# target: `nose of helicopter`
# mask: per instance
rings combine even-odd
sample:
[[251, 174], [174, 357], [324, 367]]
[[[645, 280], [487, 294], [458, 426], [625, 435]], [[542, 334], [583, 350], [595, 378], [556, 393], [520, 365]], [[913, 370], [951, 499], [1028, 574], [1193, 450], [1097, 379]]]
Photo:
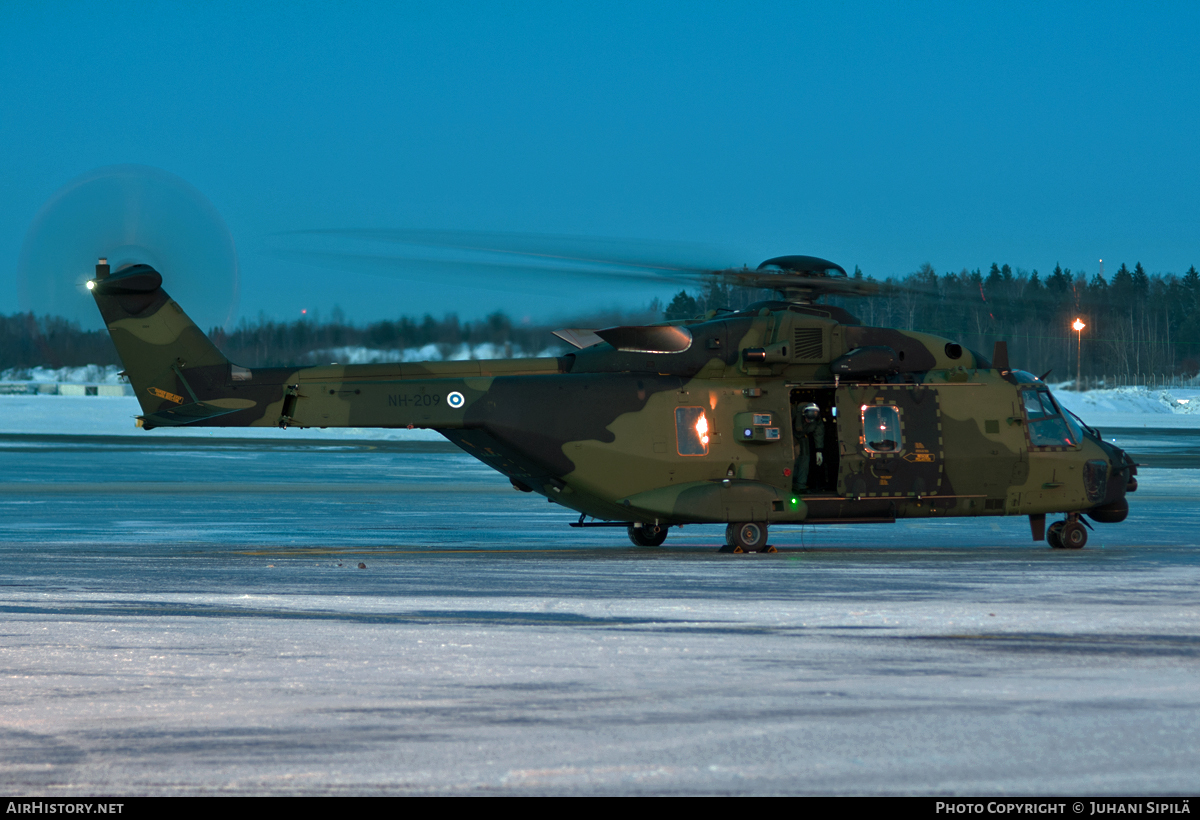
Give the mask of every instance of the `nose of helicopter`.
[[1106, 490], [1099, 504], [1087, 511], [1088, 517], [1100, 523], [1117, 523], [1124, 520], [1128, 516], [1129, 507], [1126, 495], [1137, 490], [1137, 466], [1127, 452], [1113, 444], [1101, 440], [1101, 445], [1107, 457], [1108, 465], [1108, 475]]

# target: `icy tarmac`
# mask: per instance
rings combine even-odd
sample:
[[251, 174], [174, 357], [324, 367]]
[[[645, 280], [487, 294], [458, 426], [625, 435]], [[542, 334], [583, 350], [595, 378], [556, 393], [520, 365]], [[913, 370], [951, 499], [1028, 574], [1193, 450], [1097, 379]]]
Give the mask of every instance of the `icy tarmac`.
[[1097, 527], [1085, 551], [1063, 553], [1032, 542], [1025, 518], [772, 529], [778, 555], [719, 556], [720, 527], [674, 530], [662, 549], [633, 549], [621, 530], [567, 528], [571, 512], [510, 488], [506, 480], [451, 447], [433, 443], [174, 440], [162, 437], [0, 436], [0, 780], [7, 793], [50, 795], [306, 793], [527, 794], [531, 793], [1158, 794], [1197, 791], [1200, 779], [1200, 434], [1104, 430], [1146, 463], [1127, 523]]

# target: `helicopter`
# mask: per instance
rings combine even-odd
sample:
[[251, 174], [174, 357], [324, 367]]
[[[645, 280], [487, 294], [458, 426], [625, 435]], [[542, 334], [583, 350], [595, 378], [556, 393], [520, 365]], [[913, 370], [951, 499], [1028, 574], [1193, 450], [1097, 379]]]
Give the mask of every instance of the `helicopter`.
[[[709, 272], [729, 285], [774, 290], [775, 297], [738, 310], [643, 326], [562, 329], [554, 333], [574, 350], [558, 357], [246, 369], [228, 360], [164, 289], [159, 270], [135, 263], [114, 271], [102, 257], [88, 286], [143, 410], [138, 427], [370, 427], [432, 430], [507, 477], [517, 491], [536, 493], [580, 515], [571, 527], [623, 526], [635, 546], [661, 546], [672, 527], [697, 524], [726, 525], [726, 552], [769, 552], [768, 527], [778, 524], [882, 523], [914, 518], [1027, 515], [1033, 540], [1061, 549], [1083, 548], [1092, 522], [1118, 523], [1128, 516], [1127, 493], [1137, 489], [1136, 466], [1129, 456], [1060, 406], [1041, 378], [1009, 366], [1006, 343], [996, 342], [991, 359], [937, 335], [864, 325], [844, 308], [816, 302], [818, 296], [867, 294], [875, 288], [827, 259], [798, 255], [771, 258], [758, 267]], [[1047, 527], [1047, 515], [1064, 516]]]

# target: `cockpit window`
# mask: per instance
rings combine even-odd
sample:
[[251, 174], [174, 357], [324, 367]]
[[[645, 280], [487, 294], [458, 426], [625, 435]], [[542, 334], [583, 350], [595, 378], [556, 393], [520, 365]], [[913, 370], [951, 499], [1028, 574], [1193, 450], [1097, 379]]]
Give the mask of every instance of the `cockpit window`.
[[1065, 421], [1072, 434], [1074, 441], [1080, 442], [1085, 435], [1084, 430], [1078, 420], [1071, 411], [1063, 409], [1065, 410], [1063, 416]]
[[1075, 447], [1079, 440], [1079, 434], [1069, 426], [1050, 394], [1049, 390], [1044, 389], [1025, 389], [1021, 391], [1023, 405], [1028, 425], [1030, 444], [1035, 447]]
[[1057, 410], [1048, 394], [1038, 390], [1022, 390], [1022, 397], [1027, 419], [1034, 421], [1057, 415]]
[[894, 406], [877, 405], [862, 407], [863, 431], [864, 435], [863, 442], [864, 449], [869, 453], [896, 453], [902, 449], [902, 437], [900, 427], [900, 417], [898, 408]]
[[1102, 440], [1099, 432], [1089, 426], [1078, 416], [1068, 409], [1060, 406], [1060, 409], [1064, 410], [1064, 417], [1066, 421], [1077, 441], [1081, 441], [1085, 435], [1096, 440]]

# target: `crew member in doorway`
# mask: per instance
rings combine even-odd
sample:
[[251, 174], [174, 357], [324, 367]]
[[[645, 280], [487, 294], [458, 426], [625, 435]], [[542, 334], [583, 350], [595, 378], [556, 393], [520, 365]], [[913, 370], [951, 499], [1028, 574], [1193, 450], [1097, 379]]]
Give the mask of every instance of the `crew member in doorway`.
[[810, 454], [815, 451], [815, 462], [818, 467], [823, 466], [823, 453], [825, 433], [824, 424], [819, 417], [820, 409], [817, 404], [810, 402], [798, 407], [798, 412], [793, 412], [793, 423], [796, 457], [793, 473], [793, 491], [802, 493], [808, 489], [810, 466]]

